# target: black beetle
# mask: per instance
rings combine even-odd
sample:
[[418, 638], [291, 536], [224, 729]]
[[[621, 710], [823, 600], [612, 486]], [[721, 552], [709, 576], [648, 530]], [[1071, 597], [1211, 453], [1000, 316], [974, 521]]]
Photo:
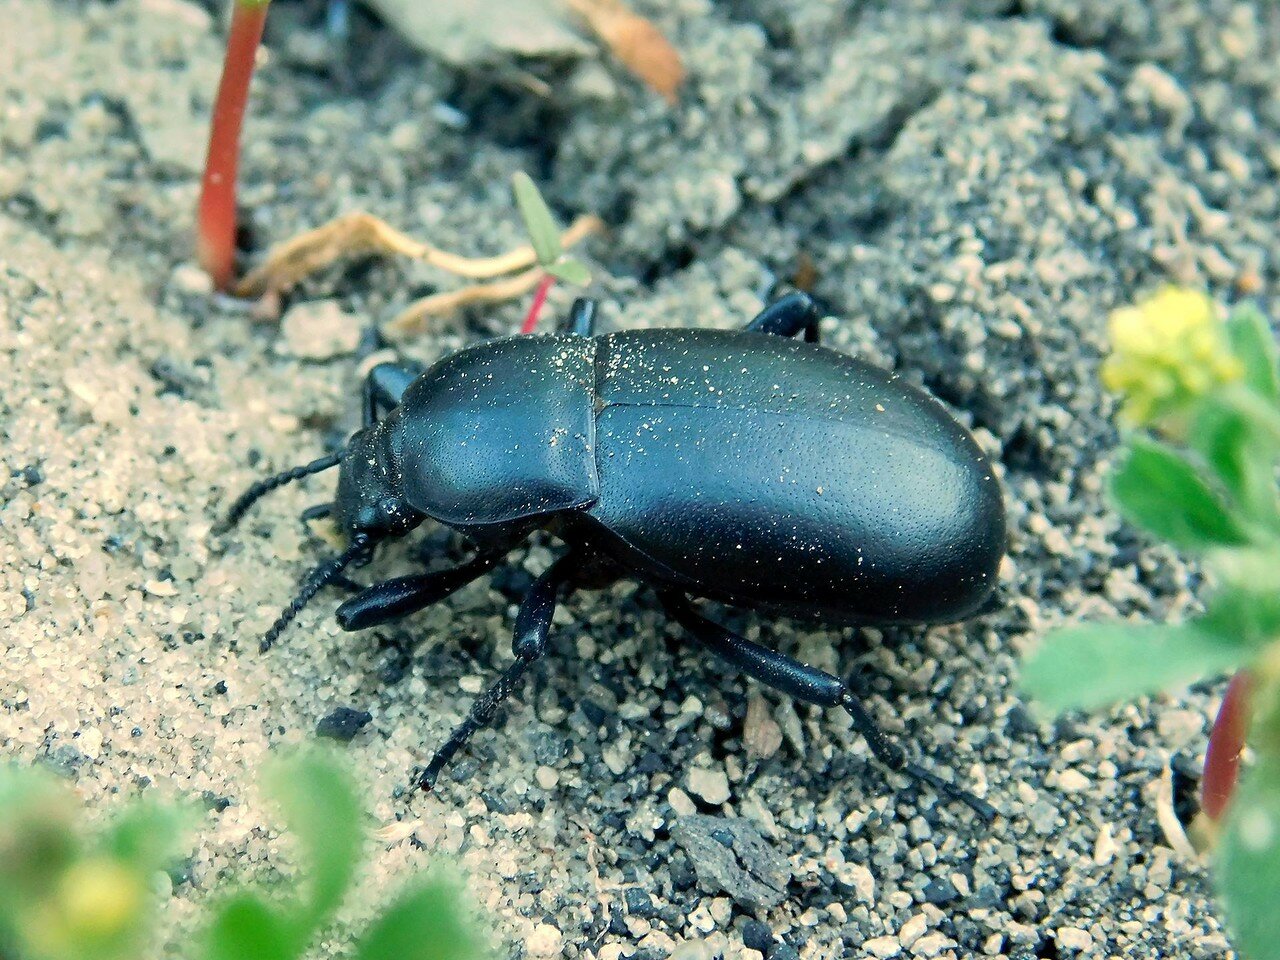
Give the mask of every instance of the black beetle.
[[425, 790], [544, 652], [558, 594], [568, 584], [595, 586], [628, 575], [654, 585], [666, 610], [696, 640], [756, 679], [805, 702], [847, 709], [878, 759], [961, 799], [989, 818], [991, 806], [909, 761], [838, 678], [736, 635], [696, 613], [690, 595], [771, 613], [842, 623], [917, 624], [955, 621], [977, 612], [991, 592], [1005, 547], [1005, 519], [999, 486], [976, 442], [935, 400], [887, 373], [817, 344], [819, 313], [810, 297], [795, 292], [771, 304], [742, 330], [659, 329], [594, 335], [595, 302], [580, 299], [556, 335], [498, 339], [451, 355], [421, 374], [388, 364], [373, 368], [364, 385], [364, 424], [342, 452], [258, 482], [233, 505], [227, 522], [236, 522], [259, 496], [285, 482], [341, 465], [336, 500], [308, 513], [330, 513], [350, 538], [349, 548], [316, 568], [261, 642], [264, 651], [323, 585], [346, 582], [343, 569], [369, 556], [375, 544], [432, 519], [464, 534], [476, 546], [476, 557], [453, 569], [393, 579], [362, 589], [336, 611], [344, 630], [364, 629], [418, 611], [483, 575], [538, 527], [549, 529], [569, 547], [535, 582], [520, 606], [514, 632], [515, 663], [480, 698], [419, 779]]

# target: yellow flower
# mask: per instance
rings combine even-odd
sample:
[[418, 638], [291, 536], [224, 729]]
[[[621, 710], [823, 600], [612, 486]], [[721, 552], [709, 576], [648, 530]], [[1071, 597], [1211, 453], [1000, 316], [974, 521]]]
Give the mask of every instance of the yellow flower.
[[63, 910], [70, 926], [90, 938], [112, 939], [136, 922], [146, 892], [142, 879], [133, 871], [113, 860], [102, 858], [92, 858], [77, 863], [64, 874], [60, 890]]
[[1192, 400], [1222, 385], [1242, 378], [1243, 364], [1232, 352], [1223, 326], [1218, 319], [1212, 301], [1202, 292], [1168, 286], [1144, 302], [1114, 311], [1109, 321], [1113, 352], [1102, 367], [1101, 376], [1104, 387], [1124, 397], [1123, 417], [1132, 423], [1145, 426], [1166, 418], [1177, 420]]
[[136, 935], [140, 927], [147, 892], [143, 878], [135, 871], [110, 858], [95, 856], [75, 863], [66, 869], [51, 896], [28, 910], [23, 925], [28, 945], [36, 955], [50, 957], [78, 955], [113, 956]]

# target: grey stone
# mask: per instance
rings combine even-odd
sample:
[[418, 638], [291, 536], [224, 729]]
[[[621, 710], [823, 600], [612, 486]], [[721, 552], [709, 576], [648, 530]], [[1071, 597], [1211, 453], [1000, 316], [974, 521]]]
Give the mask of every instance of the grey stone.
[[771, 908], [781, 903], [792, 874], [788, 861], [769, 844], [748, 820], [700, 815], [679, 817], [671, 829], [672, 838], [687, 853], [696, 873], [699, 887], [710, 893], [725, 893], [740, 905], [749, 909]]

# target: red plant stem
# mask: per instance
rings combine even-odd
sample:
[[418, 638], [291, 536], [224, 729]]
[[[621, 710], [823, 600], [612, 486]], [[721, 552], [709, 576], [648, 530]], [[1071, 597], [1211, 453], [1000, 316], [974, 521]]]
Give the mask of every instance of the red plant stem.
[[1247, 671], [1241, 670], [1231, 680], [1210, 734], [1201, 786], [1201, 806], [1207, 816], [1216, 821], [1221, 819], [1235, 790], [1248, 725], [1251, 678]]
[[209, 144], [198, 209], [197, 253], [199, 261], [218, 289], [226, 290], [234, 278], [236, 226], [236, 187], [240, 136], [257, 49], [260, 43], [268, 7], [266, 0], [237, 0], [234, 7], [224, 63], [211, 121]]
[[540, 314], [547, 298], [549, 291], [554, 284], [556, 278], [550, 274], [544, 274], [536, 287], [530, 307], [524, 319], [520, 332], [524, 334], [529, 334], [535, 331], [538, 323]]

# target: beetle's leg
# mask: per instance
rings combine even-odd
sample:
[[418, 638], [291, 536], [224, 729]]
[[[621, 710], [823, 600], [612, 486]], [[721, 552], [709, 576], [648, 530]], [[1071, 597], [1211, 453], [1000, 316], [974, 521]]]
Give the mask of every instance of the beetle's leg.
[[364, 380], [362, 396], [362, 416], [363, 426], [367, 428], [377, 422], [379, 410], [388, 411], [398, 405], [406, 389], [422, 373], [422, 369], [415, 364], [399, 365], [387, 362], [378, 364], [370, 369]]
[[393, 579], [369, 586], [342, 604], [335, 613], [341, 628], [348, 631], [361, 630], [407, 616], [438, 602], [492, 570], [503, 559], [501, 554], [484, 554], [454, 568]]
[[776, 651], [752, 642], [701, 616], [682, 594], [664, 593], [661, 600], [669, 614], [699, 642], [758, 681], [800, 700], [822, 706], [843, 708], [850, 714], [858, 731], [865, 739], [874, 756], [887, 767], [927, 783], [943, 794], [964, 802], [989, 822], [997, 813], [991, 805], [948, 781], [908, 760], [901, 747], [882, 732], [860, 702], [839, 678], [790, 658]]
[[333, 508], [333, 504], [328, 502], [311, 505], [300, 513], [300, 519], [304, 524], [314, 520], [326, 518], [331, 515]]
[[792, 338], [803, 330], [805, 341], [817, 343], [819, 339], [819, 322], [822, 314], [813, 299], [803, 292], [792, 292], [771, 303], [746, 325], [745, 330]]
[[455, 729], [447, 741], [434, 755], [417, 783], [424, 790], [431, 790], [441, 771], [466, 744], [475, 732], [489, 723], [497, 709], [521, 683], [527, 670], [544, 654], [559, 592], [572, 576], [577, 566], [577, 557], [571, 553], [561, 557], [537, 579], [522, 601], [517, 615], [513, 638], [513, 651], [517, 659], [497, 681], [474, 701], [465, 719]]
[[557, 333], [585, 336], [592, 336], [595, 331], [595, 321], [599, 303], [595, 298], [576, 298], [573, 303], [568, 314], [559, 326]]

